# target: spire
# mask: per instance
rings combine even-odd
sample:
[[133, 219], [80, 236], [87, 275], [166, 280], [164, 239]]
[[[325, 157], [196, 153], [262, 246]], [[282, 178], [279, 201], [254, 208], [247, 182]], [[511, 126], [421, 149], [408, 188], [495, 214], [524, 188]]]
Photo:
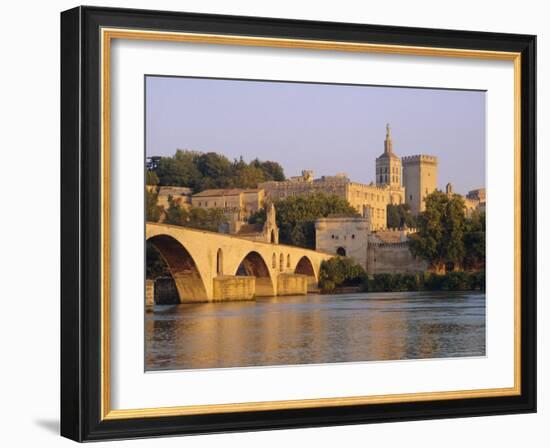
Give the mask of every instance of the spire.
[[392, 141], [390, 133], [390, 126], [388, 122], [386, 125], [386, 138], [384, 144], [385, 149], [384, 152], [387, 153], [392, 153]]

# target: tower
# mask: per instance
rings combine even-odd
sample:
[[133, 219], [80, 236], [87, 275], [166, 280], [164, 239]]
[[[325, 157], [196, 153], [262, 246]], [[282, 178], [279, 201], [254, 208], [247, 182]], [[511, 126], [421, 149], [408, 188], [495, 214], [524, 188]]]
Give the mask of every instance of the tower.
[[272, 202], [266, 212], [266, 220], [263, 227], [263, 232], [265, 236], [266, 241], [271, 243], [278, 244], [279, 242], [279, 229], [276, 222], [276, 211], [273, 203]]
[[410, 207], [412, 213], [417, 214], [425, 210], [425, 197], [437, 189], [437, 174], [438, 162], [437, 157], [426, 155], [415, 155], [413, 156], [407, 156], [402, 158], [403, 168], [403, 182], [405, 189], [405, 201]]
[[402, 172], [402, 167], [401, 160], [393, 151], [393, 144], [391, 136], [389, 123], [386, 126], [386, 138], [384, 142], [384, 153], [376, 159], [376, 184], [380, 186], [389, 186], [393, 189], [399, 189], [402, 184], [401, 180]]

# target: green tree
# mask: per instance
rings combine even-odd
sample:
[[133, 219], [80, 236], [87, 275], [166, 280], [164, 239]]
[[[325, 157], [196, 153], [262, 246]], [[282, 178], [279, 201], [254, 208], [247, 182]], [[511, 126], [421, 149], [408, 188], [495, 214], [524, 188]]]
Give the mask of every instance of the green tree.
[[[355, 209], [344, 199], [334, 195], [328, 195], [322, 192], [318, 192], [313, 194], [290, 196], [281, 200], [275, 201], [275, 205], [280, 242], [286, 244], [313, 249], [315, 248], [315, 221], [319, 218], [331, 216], [346, 216], [355, 217], [359, 215]], [[265, 209], [263, 209], [250, 217], [249, 222], [263, 224], [265, 221]]]
[[263, 161], [263, 162], [256, 158], [250, 164], [252, 167], [260, 169], [263, 173], [265, 181], [283, 181], [286, 179], [283, 168], [279, 163], [272, 161]]
[[425, 211], [418, 216], [418, 232], [410, 236], [410, 249], [413, 254], [429, 262], [436, 272], [444, 272], [446, 264], [451, 263], [458, 267], [462, 263], [465, 255], [464, 235], [466, 223], [464, 200], [458, 195], [449, 196], [439, 191], [435, 191], [425, 198], [426, 206]]
[[485, 267], [485, 255], [486, 245], [485, 232], [486, 220], [484, 212], [474, 211], [471, 216], [466, 222], [464, 237], [465, 255], [463, 264], [465, 269], [480, 269]]
[[405, 226], [412, 228], [416, 227], [416, 217], [411, 213], [409, 204], [387, 204], [387, 228], [401, 228]]
[[281, 165], [272, 161], [262, 161], [255, 159], [247, 164], [242, 157], [232, 162], [225, 156], [213, 152], [203, 153], [185, 150], [177, 150], [174, 156], [161, 158], [154, 173], [158, 176], [158, 185], [188, 186], [195, 192], [216, 188], [256, 188], [260, 182], [272, 180], [284, 180], [285, 176]]
[[333, 257], [328, 260], [322, 262], [320, 267], [319, 276], [319, 286], [323, 292], [329, 292], [340, 286], [362, 285], [367, 279], [367, 275], [364, 269], [349, 258], [345, 257]]
[[146, 188], [145, 193], [146, 198], [145, 211], [146, 217], [146, 221], [153, 222], [158, 222], [161, 216], [163, 211], [163, 207], [158, 205], [158, 192], [156, 188]]
[[399, 229], [405, 226], [412, 228], [416, 227], [416, 217], [411, 213], [411, 209], [408, 204], [388, 204], [387, 209], [387, 226], [392, 229]]
[[194, 189], [198, 188], [202, 177], [200, 172], [197, 167], [197, 160], [200, 155], [198, 152], [183, 150], [177, 150], [173, 157], [162, 157], [155, 172], [159, 179], [159, 185], [180, 186], [188, 187]]

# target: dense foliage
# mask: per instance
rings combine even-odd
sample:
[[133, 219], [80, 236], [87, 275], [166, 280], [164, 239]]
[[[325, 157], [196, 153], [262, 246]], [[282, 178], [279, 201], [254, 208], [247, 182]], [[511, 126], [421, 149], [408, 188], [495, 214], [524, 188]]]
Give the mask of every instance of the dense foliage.
[[169, 196], [168, 199], [169, 207], [165, 212], [164, 223], [169, 224], [188, 227], [205, 230], [214, 231], [218, 231], [219, 226], [226, 221], [223, 210], [218, 208], [206, 209], [195, 207], [186, 207], [182, 206], [180, 200]]
[[[315, 248], [315, 222], [318, 218], [332, 216], [359, 216], [356, 210], [344, 199], [334, 195], [329, 195], [319, 192], [314, 194], [291, 196], [275, 202], [277, 224], [279, 228], [279, 236], [281, 244], [286, 244], [313, 249]], [[250, 217], [249, 223], [261, 223], [265, 222], [265, 209], [263, 209]]]
[[363, 290], [371, 292], [419, 291], [425, 290], [430, 291], [444, 290], [455, 291], [478, 290], [485, 290], [485, 271], [471, 272], [465, 272], [452, 272], [441, 275], [430, 273], [404, 274], [377, 274], [363, 283]]
[[466, 217], [464, 201], [459, 195], [449, 196], [439, 191], [435, 191], [426, 197], [426, 209], [417, 217], [417, 233], [410, 236], [410, 249], [413, 254], [429, 262], [432, 268], [437, 272], [445, 272], [446, 267], [459, 268], [479, 268], [485, 265], [485, 213], [474, 213], [470, 219]]
[[272, 180], [278, 181], [285, 180], [284, 171], [280, 164], [272, 161], [261, 161], [256, 159], [247, 164], [242, 158], [231, 161], [225, 156], [212, 152], [206, 153], [184, 150], [177, 150], [174, 156], [161, 158], [154, 172], [158, 178], [158, 184], [162, 186], [178, 186], [189, 187], [195, 192], [216, 188], [256, 188], [259, 183]]
[[319, 275], [319, 286], [322, 292], [328, 293], [333, 292], [339, 287], [354, 286], [365, 292], [431, 291], [454, 291], [485, 290], [485, 271], [470, 272], [458, 271], [440, 275], [428, 272], [412, 274], [398, 273], [393, 274], [389, 273], [375, 274], [372, 278], [368, 277], [364, 269], [349, 258], [343, 257], [335, 257], [321, 263]]
[[158, 190], [151, 188], [146, 188], [145, 195], [146, 201], [145, 205], [145, 209], [146, 221], [151, 222], [157, 222], [159, 221], [163, 211], [163, 207], [158, 205]]
[[368, 281], [367, 275], [364, 269], [349, 258], [343, 257], [334, 257], [321, 263], [319, 275], [319, 286], [323, 292], [329, 292], [334, 291], [337, 287], [346, 286], [356, 286]]
[[387, 228], [401, 228], [405, 226], [405, 225], [410, 228], [416, 228], [416, 217], [411, 213], [409, 204], [401, 204], [397, 205], [391, 204], [387, 204]]

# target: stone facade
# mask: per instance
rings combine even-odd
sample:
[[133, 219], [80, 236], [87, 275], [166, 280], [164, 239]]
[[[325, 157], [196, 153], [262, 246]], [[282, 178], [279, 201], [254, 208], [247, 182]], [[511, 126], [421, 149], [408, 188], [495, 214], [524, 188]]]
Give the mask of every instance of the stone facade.
[[192, 206], [207, 209], [217, 208], [224, 210], [228, 216], [238, 220], [244, 220], [252, 214], [262, 208], [264, 204], [265, 194], [264, 189], [208, 189], [196, 194], [192, 196], [191, 200]]
[[276, 222], [276, 213], [274, 205], [271, 204], [266, 213], [266, 220], [264, 224], [249, 224], [245, 221], [239, 220], [232, 220], [222, 226], [219, 230], [222, 233], [226, 233], [245, 239], [256, 241], [266, 242], [275, 244], [279, 244], [279, 229]]
[[408, 244], [408, 236], [412, 231], [408, 229], [371, 231], [368, 219], [352, 218], [323, 218], [316, 221], [316, 250], [342, 256], [347, 256], [363, 267], [370, 276], [381, 273], [405, 273], [422, 272], [427, 269], [427, 264], [423, 261], [414, 257], [410, 252]]
[[406, 156], [402, 158], [403, 170], [403, 182], [405, 190], [405, 201], [410, 207], [412, 213], [417, 214], [425, 210], [425, 197], [437, 189], [438, 162], [437, 157], [426, 155], [414, 155], [412, 156]]
[[367, 255], [366, 271], [370, 276], [385, 273], [412, 273], [423, 272], [428, 269], [428, 265], [425, 261], [415, 257], [411, 254], [407, 241], [396, 243], [387, 243], [376, 241], [376, 239], [370, 239]]
[[337, 196], [348, 201], [363, 217], [369, 215], [373, 229], [386, 228], [386, 214], [387, 206], [391, 199], [391, 189], [387, 186], [377, 186], [373, 184], [364, 184], [351, 182], [345, 174], [340, 174], [336, 176], [324, 176], [315, 180], [311, 171], [304, 171], [304, 175], [280, 182], [274, 181], [266, 182], [259, 185], [266, 193], [266, 197], [273, 201], [284, 199], [290, 196], [295, 196], [320, 192]]
[[368, 247], [369, 229], [369, 219], [357, 218], [335, 217], [337, 218], [322, 218], [317, 220], [315, 224], [316, 236], [316, 250], [333, 254], [350, 257], [359, 264], [366, 267], [366, 255]]
[[191, 204], [192, 189], [186, 187], [168, 186], [151, 186], [149, 185], [145, 187], [150, 191], [157, 191], [158, 195], [158, 200], [157, 204], [165, 209], [168, 209], [169, 205], [168, 199], [170, 196], [179, 201], [181, 207], [189, 207]]

